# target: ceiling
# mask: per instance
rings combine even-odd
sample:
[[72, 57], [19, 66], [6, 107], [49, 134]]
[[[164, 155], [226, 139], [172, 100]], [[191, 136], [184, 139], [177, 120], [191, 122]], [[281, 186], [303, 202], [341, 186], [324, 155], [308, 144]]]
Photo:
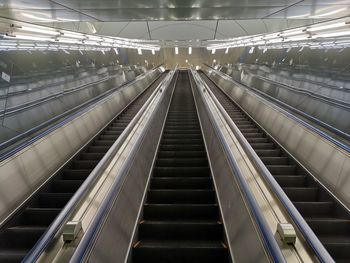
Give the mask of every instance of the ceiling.
[[271, 32], [350, 15], [350, 0], [220, 0], [110, 0], [0, 0], [0, 17], [40, 24], [89, 33], [94, 33], [132, 38], [171, 40], [205, 39], [224, 38], [245, 35]]

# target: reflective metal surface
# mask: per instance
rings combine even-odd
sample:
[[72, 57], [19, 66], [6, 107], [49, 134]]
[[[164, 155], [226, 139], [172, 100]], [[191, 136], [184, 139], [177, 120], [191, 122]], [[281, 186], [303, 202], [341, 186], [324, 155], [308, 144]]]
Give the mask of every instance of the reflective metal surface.
[[134, 38], [159, 39], [210, 39], [270, 32], [274, 31], [313, 23], [327, 19], [337, 18], [350, 15], [349, 0], [275, 0], [251, 0], [247, 1], [239, 0], [232, 1], [228, 0], [222, 1], [218, 0], [208, 1], [192, 0], [188, 1], [174, 0], [168, 0], [164, 1], [158, 0], [145, 1], [141, 0], [132, 1], [122, 0], [118, 1], [106, 0], [40, 0], [36, 1], [14, 0], [2, 0], [0, 4], [0, 18], [6, 18], [38, 24], [45, 24], [56, 27], [79, 31]]
[[2, 197], [0, 204], [0, 222], [2, 222], [43, 183], [61, 167], [73, 154], [77, 152], [98, 132], [114, 117], [134, 98], [139, 94], [160, 74], [160, 70], [154, 70], [140, 78], [109, 96], [95, 106], [88, 109], [72, 120], [64, 125], [59, 127], [44, 137], [36, 141], [20, 151], [12, 157], [0, 162], [0, 190]]
[[314, 177], [318, 181], [348, 208], [350, 205], [350, 183], [349, 179], [350, 167], [350, 157], [349, 152], [327, 139], [322, 135], [311, 129], [287, 112], [269, 102], [228, 78], [213, 70], [205, 67], [205, 71], [216, 84], [220, 87], [235, 101], [268, 133], [279, 143], [309, 171]]
[[141, 0], [131, 1], [122, 0], [122, 1], [101, 0], [97, 1], [91, 0], [47, 0], [31, 1], [15, 0], [13, 1], [2, 1], [0, 15], [2, 16], [25, 20], [31, 19], [43, 22], [64, 21], [110, 21], [133, 20], [181, 20], [226, 19], [243, 19], [252, 18], [257, 19], [269, 17], [280, 18], [294, 17], [299, 18], [305, 18], [305, 16], [315, 16], [315, 18], [326, 18], [343, 16], [349, 12], [348, 7], [349, 1], [336, 0], [334, 1], [325, 0], [313, 1], [286, 0], [270, 1], [272, 0], [231, 1], [227, 0], [223, 1], [217, 0], [211, 1], [207, 0], [203, 1], [195, 0], [186, 1], [174, 0], [163, 1], [159, 0], [145, 1]]

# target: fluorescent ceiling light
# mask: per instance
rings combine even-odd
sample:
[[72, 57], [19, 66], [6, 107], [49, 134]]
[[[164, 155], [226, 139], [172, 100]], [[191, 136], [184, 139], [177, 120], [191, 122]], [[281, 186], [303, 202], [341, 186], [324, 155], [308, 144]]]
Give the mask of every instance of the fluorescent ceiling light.
[[44, 41], [52, 41], [54, 40], [50, 38], [40, 37], [33, 36], [27, 35], [17, 34], [13, 36], [5, 35], [4, 38], [15, 39], [13, 38], [25, 40]]
[[345, 8], [339, 8], [335, 10], [327, 12], [328, 13], [318, 14], [320, 15], [315, 15], [309, 18], [315, 18], [328, 16], [336, 14], [347, 10], [347, 7], [343, 7]]
[[320, 34], [318, 35], [314, 35], [313, 38], [318, 38], [322, 37], [323, 38], [332, 37], [336, 37], [350, 35], [350, 30], [346, 30], [348, 31], [342, 31], [327, 33]]
[[56, 31], [52, 30], [45, 29], [34, 27], [24, 26], [20, 26], [22, 27], [17, 28], [24, 31], [33, 32], [44, 34], [53, 35], [59, 35], [60, 33]]
[[192, 53], [192, 47], [189, 47], [188, 50], [188, 54], [191, 55]]
[[213, 48], [211, 53], [214, 54], [215, 54], [216, 51], [215, 47], [214, 50]]
[[142, 55], [142, 49], [140, 48], [138, 48], [138, 54], [141, 55]]
[[119, 55], [118, 49], [117, 48], [113, 48], [114, 51], [116, 55]]
[[63, 38], [58, 38], [57, 41], [64, 43], [80, 44], [83, 44], [83, 42], [79, 40]]
[[283, 36], [283, 37], [296, 35], [304, 33], [303, 29], [296, 29], [294, 30], [290, 30], [282, 32], [280, 35]]
[[155, 51], [156, 50], [152, 49], [152, 54], [155, 55]]
[[178, 55], [179, 51], [178, 47], [175, 47], [175, 54]]
[[227, 47], [225, 51], [225, 54], [227, 54], [229, 50], [229, 47]]
[[101, 41], [103, 39], [101, 37], [89, 35], [86, 35], [88, 39], [97, 41]]
[[87, 37], [81, 34], [71, 33], [65, 32], [63, 33], [62, 33], [64, 37], [72, 38], [81, 39], [83, 39]]
[[315, 31], [319, 31], [323, 30], [336, 28], [345, 26], [347, 23], [344, 21], [342, 22], [331, 24], [318, 26], [314, 26], [307, 29], [307, 31], [313, 32]]
[[91, 45], [100, 45], [100, 43], [95, 41], [88, 41], [87, 40], [83, 41], [84, 44]]

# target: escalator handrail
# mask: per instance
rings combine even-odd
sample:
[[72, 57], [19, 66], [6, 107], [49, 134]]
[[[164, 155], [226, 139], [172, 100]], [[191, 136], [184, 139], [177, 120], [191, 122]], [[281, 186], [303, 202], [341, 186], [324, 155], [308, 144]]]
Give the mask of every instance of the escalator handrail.
[[115, 74], [110, 76], [99, 79], [100, 80], [93, 81], [89, 83], [78, 85], [69, 89], [65, 89], [55, 93], [52, 93], [45, 97], [38, 98], [38, 99], [26, 102], [25, 103], [10, 107], [0, 111], [0, 117], [6, 117], [6, 115], [11, 115], [34, 107], [51, 100], [57, 98], [64, 96], [68, 94], [76, 92], [90, 87], [91, 86], [96, 85], [100, 83], [108, 81], [118, 76], [120, 74]]
[[250, 160], [252, 161], [259, 173], [263, 177], [265, 182], [267, 182], [271, 190], [277, 197], [285, 208], [295, 224], [298, 228], [307, 242], [311, 247], [320, 261], [320, 262], [329, 263], [334, 261], [313, 231], [280, 186], [261, 160], [256, 153], [249, 143], [232, 120], [211, 90], [203, 80], [206, 89], [217, 107], [218, 108], [241, 145], [247, 154]]
[[316, 99], [332, 105], [332, 104], [345, 109], [348, 110], [350, 109], [350, 105], [348, 102], [329, 97], [318, 93], [317, 92], [309, 91], [305, 89], [299, 88], [274, 80], [271, 79], [267, 77], [258, 75], [258, 74], [248, 71], [247, 72], [247, 76], [248, 74], [252, 75], [257, 78], [270, 83], [273, 85], [279, 86], [297, 93], [303, 94], [305, 95]]
[[[297, 72], [295, 72], [295, 73], [289, 70], [286, 71], [288, 71], [290, 75], [290, 79], [304, 83], [307, 82], [311, 84], [319, 85], [325, 88], [327, 88], [335, 90], [340, 90], [339, 86], [334, 85], [327, 83], [323, 83], [323, 82], [310, 79], [303, 77], [297, 77], [292, 74], [301, 74]], [[347, 81], [343, 79], [333, 79], [329, 77], [330, 78], [332, 82], [340, 82], [340, 81], [344, 83]], [[350, 89], [347, 87], [343, 87], [342, 91], [349, 92], [350, 92]], [[274, 73], [277, 74], [278, 74], [278, 70], [275, 70]], [[308, 75], [315, 76], [315, 75], [308, 74]]]
[[[48, 96], [39, 98], [36, 100], [31, 101], [5, 109], [0, 111], [0, 117], [4, 117], [7, 115], [11, 115], [21, 111], [27, 110], [41, 104], [46, 103], [46, 102], [66, 95], [72, 93], [85, 89], [103, 82], [105, 82], [117, 77], [120, 74], [114, 74], [91, 82], [79, 85], [77, 85], [69, 89], [65, 89], [58, 92], [49, 94]], [[139, 75], [134, 79], [136, 79], [145, 75], [144, 74], [149, 72], [151, 71], [149, 71]], [[42, 89], [47, 88], [47, 86], [40, 88]], [[32, 90], [32, 92], [38, 91], [36, 90]], [[131, 81], [128, 81], [124, 83], [128, 83]], [[7, 94], [5, 98], [8, 98]], [[12, 95], [14, 93], [11, 93], [11, 97]], [[154, 70], [155, 68], [151, 69]]]
[[69, 218], [76, 209], [82, 200], [88, 193], [100, 176], [105, 170], [130, 133], [149, 105], [160, 89], [166, 80], [166, 76], [153, 92], [122, 133], [103, 157], [87, 178], [68, 202], [62, 210], [40, 238], [35, 245], [26, 256], [22, 262], [30, 263], [38, 260], [41, 255], [49, 245], [54, 239], [57, 234], [63, 226], [69, 219]]
[[[236, 178], [245, 200], [249, 210], [251, 213], [266, 249], [270, 256], [273, 262], [286, 262], [286, 261], [277, 242], [262, 213], [257, 202], [252, 193], [235, 159], [230, 150], [230, 147], [226, 141], [224, 136], [220, 128], [216, 122], [212, 112], [209, 107], [208, 103], [201, 92], [198, 92], [201, 96], [207, 111], [208, 115], [221, 142], [227, 158], [233, 171], [233, 176]], [[195, 80], [196, 84], [198, 90], [201, 90], [200, 85], [203, 85], [196, 75], [192, 69], [192, 74]], [[208, 88], [204, 86], [207, 92]]]
[[34, 127], [19, 134], [4, 142], [0, 143], [0, 150], [3, 150], [13, 144], [43, 129], [53, 123], [63, 118], [63, 120], [51, 127], [30, 138], [9, 151], [0, 154], [0, 162], [12, 156], [21, 150], [27, 147], [32, 144], [36, 141], [51, 133], [64, 125], [74, 119], [80, 116], [112, 94], [133, 84], [137, 81], [143, 76], [150, 74], [158, 68], [152, 70], [142, 74], [135, 79], [131, 81], [125, 83], [118, 87], [113, 88], [85, 102], [54, 117]]
[[[117, 195], [122, 185], [123, 179], [127, 175], [127, 171], [129, 168], [136, 152], [139, 148], [140, 143], [141, 143], [145, 136], [145, 131], [147, 131], [150, 124], [153, 119], [157, 117], [154, 113], [158, 110], [154, 109], [153, 113], [141, 132], [129, 154], [128, 158], [119, 172], [114, 181], [109, 192], [100, 206], [98, 210], [96, 215], [88, 228], [69, 262], [72, 263], [77, 262], [75, 263], [81, 262], [91, 249], [95, 239], [97, 236], [104, 220], [106, 217], [110, 208], [113, 204], [114, 197]], [[169, 79], [163, 81], [155, 91], [156, 93], [160, 88], [163, 94], [165, 93], [165, 89], [170, 86], [172, 80], [176, 72], [176, 69], [168, 73]], [[161, 107], [159, 101], [155, 108]], [[143, 108], [145, 110], [149, 106], [145, 104]], [[143, 113], [143, 111], [140, 115], [140, 118]]]
[[289, 109], [289, 110], [298, 114], [312, 121], [318, 125], [325, 128], [338, 135], [350, 141], [350, 135], [327, 124], [314, 117], [299, 110], [264, 93], [255, 89], [253, 89], [232, 79], [231, 77], [224, 73], [220, 72], [216, 70], [210, 66], [205, 64], [207, 66], [213, 70], [219, 75], [223, 78], [228, 80], [234, 84], [239, 86], [245, 89], [249, 92], [251, 92], [256, 96], [258, 96], [261, 100], [265, 101], [274, 108], [299, 124], [314, 132], [323, 138], [339, 147], [344, 150], [348, 153], [350, 153], [350, 147], [342, 142], [330, 136], [330, 135], [311, 124], [301, 119], [300, 118], [284, 109], [285, 108]]

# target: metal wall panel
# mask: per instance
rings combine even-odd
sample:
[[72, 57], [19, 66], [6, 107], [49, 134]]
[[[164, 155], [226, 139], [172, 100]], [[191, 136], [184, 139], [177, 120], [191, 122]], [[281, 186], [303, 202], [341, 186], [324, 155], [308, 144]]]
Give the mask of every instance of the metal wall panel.
[[139, 94], [160, 74], [160, 70], [156, 70], [151, 72], [131, 85], [124, 88], [116, 92], [97, 105], [63, 126], [55, 130], [46, 136], [25, 148], [10, 158], [5, 160], [0, 163], [0, 191], [1, 195], [0, 202], [0, 223], [11, 213], [59, 168], [76, 152], [84, 145], [115, 116], [134, 98]]

